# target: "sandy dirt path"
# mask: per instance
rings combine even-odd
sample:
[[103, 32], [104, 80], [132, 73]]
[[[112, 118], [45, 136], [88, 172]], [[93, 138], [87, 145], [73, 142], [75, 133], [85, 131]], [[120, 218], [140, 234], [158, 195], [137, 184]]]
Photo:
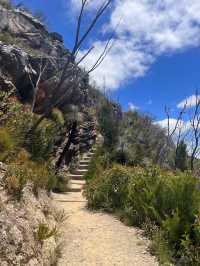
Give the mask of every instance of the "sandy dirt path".
[[59, 259], [58, 266], [114, 266], [112, 265], [121, 266], [153, 266], [158, 265], [155, 258], [150, 255], [147, 250], [148, 242], [141, 237], [138, 229], [126, 226], [114, 217], [108, 214], [99, 212], [90, 212], [86, 207], [86, 202], [81, 192], [71, 192], [64, 194], [54, 195], [54, 198], [58, 207], [64, 209], [68, 217], [63, 227], [63, 238], [64, 240], [63, 244], [62, 257]]

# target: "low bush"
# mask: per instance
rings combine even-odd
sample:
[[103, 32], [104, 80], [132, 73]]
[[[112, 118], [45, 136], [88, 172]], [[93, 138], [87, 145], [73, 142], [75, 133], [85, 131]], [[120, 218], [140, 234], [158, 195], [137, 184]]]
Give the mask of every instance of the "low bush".
[[102, 172], [103, 171], [108, 168], [112, 165], [112, 162], [111, 157], [112, 159], [111, 153], [108, 153], [104, 147], [99, 147], [95, 153], [95, 155], [93, 156], [91, 161], [89, 167], [87, 174], [85, 175], [85, 179], [88, 180], [93, 179], [97, 176], [101, 174]]
[[[57, 136], [60, 134], [61, 128], [61, 121], [56, 121], [58, 120], [53, 121], [49, 119], [44, 119], [37, 128], [33, 131], [30, 130], [39, 118], [39, 116], [32, 113], [29, 106], [23, 105], [16, 101], [14, 101], [8, 112], [9, 114], [6, 125], [4, 125], [11, 133], [13, 137], [16, 141], [18, 147], [27, 149], [26, 150], [30, 153], [32, 160], [45, 161], [49, 159], [52, 155], [55, 150], [55, 144], [57, 140]], [[59, 113], [60, 117], [62, 115]]]
[[58, 133], [57, 129], [56, 124], [49, 120], [45, 119], [37, 128], [34, 132], [29, 132], [26, 137], [24, 144], [24, 145], [28, 151], [32, 156], [32, 159], [35, 160], [39, 161], [44, 160], [48, 160], [52, 155], [54, 151], [55, 147], [55, 138]]
[[45, 189], [48, 191], [52, 190], [56, 185], [57, 179], [57, 177], [54, 171], [50, 167], [48, 162], [40, 164], [32, 161], [30, 160], [28, 155], [26, 151], [21, 151], [17, 157], [8, 167], [8, 169], [5, 176], [5, 186], [10, 194], [19, 198], [20, 198], [23, 189], [27, 182], [30, 181], [33, 183], [33, 186], [35, 194], [37, 195], [38, 189]]
[[[189, 265], [197, 265], [197, 259], [200, 255], [199, 251], [200, 247], [200, 193], [197, 188], [198, 182], [196, 178], [189, 172], [182, 173], [178, 172], [173, 173], [165, 171], [155, 167], [150, 167], [146, 169], [139, 167], [127, 167], [118, 165], [114, 165], [111, 169], [106, 170], [89, 181], [85, 191], [85, 194], [88, 200], [88, 206], [91, 208], [102, 208], [107, 211], [120, 212], [122, 217], [132, 225], [143, 226], [148, 221], [150, 229], [153, 225], [158, 229], [156, 234], [151, 234], [155, 243], [160, 241], [162, 248], [158, 253], [162, 253], [162, 258], [166, 258], [170, 256], [174, 257], [181, 262], [188, 253], [193, 264]], [[196, 256], [191, 252], [195, 249]]]
[[57, 228], [55, 227], [52, 229], [49, 228], [49, 226], [43, 223], [40, 223], [38, 228], [37, 235], [37, 240], [42, 243], [45, 240], [51, 237], [53, 237], [57, 236], [58, 232]]
[[55, 185], [53, 189], [54, 192], [58, 193], [67, 192], [68, 190], [69, 177], [68, 176], [65, 172], [59, 172], [57, 175]]
[[12, 152], [16, 145], [16, 143], [10, 132], [7, 128], [0, 128], [0, 161], [5, 161], [9, 156]]
[[37, 193], [38, 188], [43, 188], [49, 190], [59, 187], [59, 190], [66, 190], [68, 180], [65, 176], [64, 182], [56, 175], [54, 169], [51, 168], [51, 164], [52, 158], [55, 153], [56, 143], [60, 133], [63, 129], [62, 113], [57, 110], [54, 110], [56, 114], [54, 118], [54, 121], [49, 119], [44, 119], [36, 129], [32, 131], [33, 126], [40, 116], [32, 113], [29, 106], [20, 104], [16, 99], [3, 96], [3, 101], [7, 107], [3, 113], [2, 111], [2, 126], [0, 129], [0, 160], [6, 161], [10, 164], [6, 175], [6, 186], [9, 192], [14, 195], [20, 197], [22, 189], [27, 182], [29, 180], [33, 182], [35, 192]]

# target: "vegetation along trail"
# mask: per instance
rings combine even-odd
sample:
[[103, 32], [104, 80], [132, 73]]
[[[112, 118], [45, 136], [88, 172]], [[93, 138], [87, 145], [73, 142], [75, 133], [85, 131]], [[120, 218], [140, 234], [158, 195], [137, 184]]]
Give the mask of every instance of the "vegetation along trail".
[[[86, 205], [86, 201], [82, 194], [82, 189], [84, 182], [79, 168], [72, 177], [71, 184], [71, 191], [64, 194], [55, 194], [54, 197], [58, 207], [64, 209], [67, 215], [66, 221], [63, 227], [63, 237], [64, 239], [62, 251], [62, 255], [58, 263], [58, 266], [93, 266], [122, 265], [131, 266], [135, 265], [142, 266], [151, 266], [158, 265], [155, 258], [150, 255], [147, 250], [147, 240], [141, 237], [140, 231], [132, 227], [125, 226], [116, 218], [108, 214], [100, 212], [92, 212], [87, 209]], [[86, 171], [88, 161], [86, 157], [81, 163], [83, 172]]]

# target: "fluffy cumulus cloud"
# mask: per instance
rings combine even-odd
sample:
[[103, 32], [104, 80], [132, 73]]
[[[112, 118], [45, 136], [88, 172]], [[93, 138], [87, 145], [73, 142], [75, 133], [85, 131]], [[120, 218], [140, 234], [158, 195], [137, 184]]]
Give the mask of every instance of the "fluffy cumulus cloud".
[[[123, 84], [126, 80], [137, 78], [144, 75], [152, 63], [161, 55], [165, 53], [173, 53], [181, 50], [200, 45], [200, 0], [115, 0], [107, 25], [102, 25], [102, 29], [107, 32], [115, 31], [115, 45], [102, 65], [92, 74], [92, 78], [96, 81], [99, 86], [102, 86], [102, 80], [106, 80], [107, 86], [112, 90], [116, 89]], [[96, 48], [85, 61], [84, 65], [87, 67], [95, 60], [104, 47], [104, 41], [93, 42]], [[87, 7], [92, 10], [103, 1], [98, 0], [91, 0]], [[78, 7], [81, 0], [71, 0], [74, 7]]]
[[176, 127], [176, 126], [177, 124], [177, 131], [178, 129], [178, 128], [183, 127], [185, 127], [184, 123], [181, 119], [181, 121], [179, 121], [178, 126], [177, 123], [177, 119], [171, 118], [170, 118], [168, 122], [168, 119], [166, 119], [159, 121], [154, 124], [156, 124], [163, 128], [167, 130], [169, 125], [169, 129], [170, 133], [172, 133]]
[[129, 102], [128, 105], [129, 110], [131, 111], [135, 111], [139, 109], [139, 107], [134, 104], [135, 103]]
[[[106, 80], [106, 87], [110, 89], [116, 89], [126, 81], [128, 77], [137, 78], [144, 75], [153, 59], [151, 55], [146, 54], [142, 51], [135, 51], [132, 47], [132, 42], [125, 42], [122, 40], [118, 40], [110, 51], [101, 65], [93, 72], [91, 74], [92, 79], [95, 81], [100, 88], [104, 85]], [[84, 62], [84, 66], [87, 68], [93, 66], [96, 61], [99, 57], [103, 50], [105, 46], [105, 42], [98, 41], [93, 44], [95, 48], [95, 53], [91, 53]], [[79, 55], [80, 57], [87, 52], [86, 51], [82, 51]]]
[[190, 96], [182, 101], [177, 105], [177, 108], [181, 108], [180, 109], [185, 107], [186, 106], [187, 108], [191, 108], [195, 106], [196, 106], [196, 105], [200, 100], [200, 95], [194, 95]]

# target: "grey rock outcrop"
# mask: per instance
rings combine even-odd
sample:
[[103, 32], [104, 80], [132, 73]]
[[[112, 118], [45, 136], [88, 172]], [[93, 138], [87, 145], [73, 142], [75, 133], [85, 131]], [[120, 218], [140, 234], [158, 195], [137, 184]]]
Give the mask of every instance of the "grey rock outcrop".
[[55, 33], [49, 33], [46, 28], [45, 25], [27, 11], [17, 8], [8, 9], [0, 4], [0, 16], [1, 20], [0, 27], [0, 31], [3, 32], [9, 33], [11, 36], [20, 38], [24, 43], [26, 45], [34, 49], [39, 50], [45, 54], [48, 54], [52, 56], [59, 57], [65, 56], [68, 52], [64, 47], [62, 38], [59, 34]]
[[1, 186], [0, 189], [0, 197], [2, 208], [1, 206], [0, 219], [0, 265], [19, 266], [26, 265], [33, 266], [31, 265], [40, 266], [49, 266], [54, 262], [57, 245], [55, 237], [53, 236], [41, 242], [37, 238], [37, 234], [39, 226], [42, 223], [47, 225], [51, 228], [57, 226], [55, 209], [46, 193], [41, 190], [37, 198], [33, 194], [31, 184], [27, 184], [23, 191], [23, 194], [20, 202], [13, 201], [5, 192]]

